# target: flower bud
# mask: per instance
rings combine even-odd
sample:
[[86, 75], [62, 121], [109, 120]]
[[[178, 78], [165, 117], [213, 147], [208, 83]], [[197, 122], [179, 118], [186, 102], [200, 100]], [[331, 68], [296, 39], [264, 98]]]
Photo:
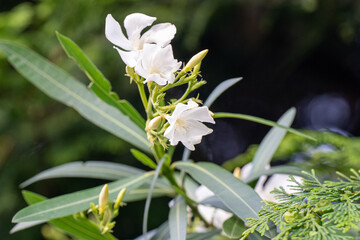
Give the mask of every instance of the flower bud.
[[233, 176], [239, 179], [241, 179], [241, 168], [240, 167], [236, 167], [233, 172]]
[[105, 184], [100, 193], [99, 198], [99, 214], [103, 214], [106, 209], [108, 205], [109, 195], [109, 191], [108, 186], [109, 185]]
[[114, 204], [114, 209], [118, 209], [120, 206], [125, 194], [126, 190], [126, 188], [124, 188], [120, 190], [119, 194], [118, 194]]
[[207, 48], [206, 50], [204, 50], [198, 53], [192, 57], [183, 69], [182, 72], [187, 72], [194, 68], [194, 67], [200, 63], [201, 63], [201, 62], [208, 52]]
[[151, 120], [150, 121], [148, 124], [148, 128], [149, 130], [153, 130], [157, 128], [160, 124], [162, 119], [162, 116], [158, 116], [156, 117]]
[[130, 78], [130, 82], [134, 79], [136, 79], [136, 74], [133, 68], [132, 68], [128, 66], [126, 66], [126, 70], [127, 76], [131, 77]]

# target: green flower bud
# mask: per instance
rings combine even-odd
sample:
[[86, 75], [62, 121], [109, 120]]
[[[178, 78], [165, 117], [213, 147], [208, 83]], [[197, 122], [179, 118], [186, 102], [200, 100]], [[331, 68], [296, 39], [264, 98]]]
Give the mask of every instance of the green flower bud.
[[108, 206], [109, 196], [109, 189], [107, 184], [105, 184], [101, 191], [99, 195], [99, 214], [103, 214], [105, 210], [106, 210]]
[[126, 188], [122, 188], [124, 189], [121, 189], [117, 196], [117, 197], [114, 204], [114, 209], [118, 209], [120, 206], [125, 194], [126, 190]]
[[153, 130], [157, 129], [157, 128], [161, 123], [163, 117], [162, 116], [158, 116], [150, 120], [150, 122], [149, 122], [147, 127], [149, 130]]
[[201, 62], [208, 52], [207, 48], [206, 50], [204, 50], [193, 56], [186, 65], [183, 69], [182, 72], [187, 72], [194, 68], [194, 67], [200, 63], [201, 63]]

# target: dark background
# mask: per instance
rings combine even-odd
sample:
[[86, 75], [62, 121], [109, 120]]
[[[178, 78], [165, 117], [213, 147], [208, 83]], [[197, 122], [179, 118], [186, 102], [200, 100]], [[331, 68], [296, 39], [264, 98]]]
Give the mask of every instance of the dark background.
[[[123, 63], [103, 34], [106, 14], [111, 13], [122, 24], [124, 17], [132, 12], [141, 12], [158, 18], [158, 22], [173, 22], [177, 27], [177, 33], [173, 42], [175, 58], [185, 62], [194, 54], [204, 49], [210, 50], [202, 65], [202, 76], [209, 83], [199, 90], [200, 98], [205, 100], [209, 93], [221, 82], [229, 78], [243, 76], [243, 80], [220, 97], [210, 109], [214, 112], [230, 112], [250, 114], [276, 121], [289, 107], [295, 106], [298, 111], [293, 127], [303, 129], [329, 129], [350, 136], [360, 136], [360, 29], [360, 1], [336, 0], [207, 0], [155, 0], [151, 1], [129, 0], [116, 1], [112, 0], [81, 0], [73, 1], [61, 0], [27, 1], [0, 0], [0, 38], [15, 40], [35, 50], [71, 73], [83, 82], [88, 83], [85, 75], [79, 70], [74, 62], [66, 57], [56, 39], [56, 30], [78, 43], [112, 83], [119, 96], [128, 100], [141, 111], [141, 105], [135, 85], [128, 85]], [[129, 145], [84, 120], [74, 111], [52, 100], [21, 77], [0, 54], [0, 236], [4, 239], [42, 239], [40, 227], [9, 236], [11, 218], [19, 209], [25, 206], [18, 184], [39, 172], [57, 165], [73, 161], [99, 160], [119, 162], [142, 167], [129, 153]], [[213, 134], [207, 136], [192, 155], [192, 159], [221, 163], [242, 153], [250, 144], [258, 143], [270, 128], [246, 121], [218, 119]], [[37, 183], [27, 189], [50, 197], [105, 183], [101, 181], [78, 179], [56, 179]], [[143, 202], [130, 204], [122, 210], [117, 223], [120, 239], [133, 238], [141, 232]], [[169, 199], [154, 200], [150, 213], [150, 228], [156, 227], [167, 218], [167, 204]], [[176, 151], [180, 157], [181, 147]]]

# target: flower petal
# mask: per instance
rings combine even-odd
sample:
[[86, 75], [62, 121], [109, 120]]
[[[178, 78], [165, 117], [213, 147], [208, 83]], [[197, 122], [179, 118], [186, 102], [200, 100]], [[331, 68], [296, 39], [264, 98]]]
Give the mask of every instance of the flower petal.
[[134, 38], [140, 39], [140, 34], [143, 29], [151, 25], [156, 19], [155, 17], [148, 16], [144, 14], [138, 13], [134, 13], [127, 16], [124, 21], [124, 25], [125, 27], [130, 41], [134, 40]]
[[215, 122], [213, 118], [212, 118], [208, 109], [206, 106], [201, 106], [203, 107], [194, 108], [190, 109], [184, 113], [182, 117], [188, 119], [192, 119], [203, 122], [207, 122], [215, 124]]
[[167, 23], [160, 23], [162, 24], [157, 24], [152, 27], [148, 31], [144, 33], [142, 37], [146, 43], [154, 43], [164, 47], [170, 43], [176, 33], [176, 28], [173, 24]]
[[157, 83], [157, 84], [162, 86], [165, 85], [166, 85], [167, 81], [168, 80], [162, 77], [158, 74], [150, 74], [146, 79], [144, 82], [144, 83], [152, 81]]
[[106, 38], [112, 43], [122, 48], [122, 49], [129, 50], [131, 49], [131, 46], [129, 41], [124, 35], [121, 29], [121, 27], [119, 23], [113, 18], [111, 14], [108, 14], [106, 18], [105, 31]]
[[137, 51], [132, 51], [126, 52], [128, 51], [123, 51], [120, 49], [116, 47], [113, 47], [117, 50], [125, 64], [130, 67], [132, 68], [136, 66], [137, 65], [137, 61], [139, 54], [139, 52]]

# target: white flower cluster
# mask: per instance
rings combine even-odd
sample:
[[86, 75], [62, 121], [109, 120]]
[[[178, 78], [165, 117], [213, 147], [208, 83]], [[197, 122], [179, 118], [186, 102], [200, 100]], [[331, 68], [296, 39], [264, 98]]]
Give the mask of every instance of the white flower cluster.
[[[144, 29], [152, 25], [156, 18], [139, 13], [134, 13], [127, 16], [124, 21], [127, 37], [124, 34], [119, 23], [113, 18], [111, 14], [107, 15], [106, 19], [105, 34], [108, 40], [116, 46], [114, 46], [127, 66], [134, 69], [135, 73], [144, 79], [143, 83], [154, 82], [160, 86], [174, 83], [175, 79], [175, 74], [179, 69], [182, 63], [174, 59], [172, 47], [170, 43], [176, 32], [176, 27], [170, 23], [162, 23], [154, 25], [148, 30], [142, 33]], [[207, 107], [199, 107], [197, 103], [190, 99], [185, 103], [178, 103], [173, 111], [172, 115], [167, 114], [163, 117], [168, 121], [169, 125], [163, 135], [169, 140], [171, 145], [177, 145], [179, 141], [190, 150], [195, 150], [194, 145], [200, 143], [203, 136], [211, 133], [213, 130], [205, 126], [202, 122], [215, 123]], [[183, 72], [189, 71], [196, 62], [201, 62], [202, 58], [207, 54], [206, 50], [195, 56], [183, 70]]]
[[155, 81], [159, 86], [174, 82], [174, 73], [180, 68], [181, 63], [174, 59], [172, 48], [170, 44], [176, 32], [176, 27], [169, 23], [163, 23], [154, 25], [147, 31], [141, 35], [141, 32], [147, 27], [151, 25], [156, 19], [155, 17], [151, 17], [140, 13], [129, 14], [125, 19], [124, 24], [128, 38], [125, 37], [118, 22], [113, 18], [111, 14], [108, 14], [106, 18], [105, 34], [108, 40], [119, 47], [114, 47], [119, 53], [126, 65], [132, 68], [135, 68], [135, 72], [145, 79], [145, 82]]

